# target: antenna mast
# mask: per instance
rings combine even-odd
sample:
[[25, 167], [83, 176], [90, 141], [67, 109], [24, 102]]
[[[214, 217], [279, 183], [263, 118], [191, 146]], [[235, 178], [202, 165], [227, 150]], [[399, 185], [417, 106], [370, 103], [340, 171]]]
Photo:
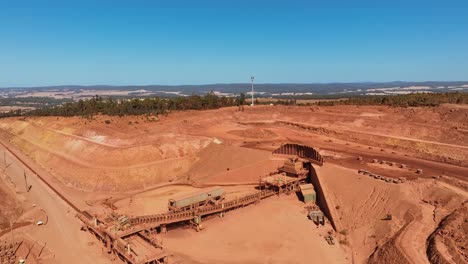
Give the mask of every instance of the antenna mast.
[[254, 106], [254, 83], [253, 85], [254, 80], [254, 76], [251, 76], [251, 86], [252, 90], [251, 99], [252, 97], [251, 102], [251, 106]]

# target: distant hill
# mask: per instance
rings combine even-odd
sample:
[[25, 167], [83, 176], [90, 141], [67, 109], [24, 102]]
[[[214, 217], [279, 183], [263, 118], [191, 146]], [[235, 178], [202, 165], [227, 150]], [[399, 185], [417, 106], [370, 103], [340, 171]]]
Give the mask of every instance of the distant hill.
[[[0, 89], [0, 97], [35, 96], [48, 96], [45, 92], [49, 91], [53, 94], [63, 97], [84, 98], [91, 96], [94, 92], [99, 95], [140, 97], [151, 96], [163, 96], [190, 95], [195, 94], [200, 95], [213, 91], [218, 95], [235, 96], [241, 93], [248, 93], [251, 89], [251, 83], [237, 83], [233, 84], [180, 85], [150, 85], [140, 86], [136, 85], [128, 86], [94, 85], [90, 86], [69, 85], [34, 87], [6, 87]], [[256, 95], [262, 97], [281, 97], [296, 96], [319, 95], [341, 95], [345, 96], [358, 95], [370, 95], [401, 94], [417, 92], [435, 92], [468, 91], [468, 81], [462, 81], [444, 82], [438, 81], [416, 82], [406, 82], [396, 81], [379, 83], [373, 82], [349, 83], [321, 83], [299, 84], [292, 83], [276, 84], [254, 84]]]

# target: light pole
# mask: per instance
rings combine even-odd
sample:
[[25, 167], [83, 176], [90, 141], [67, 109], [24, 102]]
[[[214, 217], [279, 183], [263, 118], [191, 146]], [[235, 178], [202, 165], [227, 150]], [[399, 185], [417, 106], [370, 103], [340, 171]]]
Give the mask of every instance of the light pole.
[[254, 76], [251, 76], [251, 86], [252, 90], [251, 99], [252, 97], [251, 101], [252, 99], [251, 103], [251, 106], [254, 106], [254, 83], [253, 85], [254, 80]]

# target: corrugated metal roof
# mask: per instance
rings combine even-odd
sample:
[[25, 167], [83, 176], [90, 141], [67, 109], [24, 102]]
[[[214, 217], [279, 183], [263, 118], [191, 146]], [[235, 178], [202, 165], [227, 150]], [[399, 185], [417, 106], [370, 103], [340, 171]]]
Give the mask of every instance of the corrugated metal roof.
[[191, 198], [198, 195], [202, 194], [216, 192], [219, 188], [221, 192], [224, 192], [223, 188], [218, 186], [206, 189], [204, 189], [188, 193], [183, 193], [175, 196], [170, 199], [176, 200], [180, 200], [188, 198]]
[[301, 191], [303, 190], [314, 189], [314, 186], [311, 184], [303, 184], [299, 186]]
[[201, 202], [209, 200], [211, 198], [216, 198], [221, 196], [224, 194], [224, 190], [221, 188], [216, 188], [205, 192], [193, 195], [194, 196], [187, 197], [180, 199], [175, 200], [169, 199], [171, 206], [179, 208], [181, 208], [195, 204], [197, 204]]
[[313, 194], [315, 195], [316, 193], [314, 189], [305, 189], [307, 190], [303, 190], [300, 192], [304, 195], [308, 195]]

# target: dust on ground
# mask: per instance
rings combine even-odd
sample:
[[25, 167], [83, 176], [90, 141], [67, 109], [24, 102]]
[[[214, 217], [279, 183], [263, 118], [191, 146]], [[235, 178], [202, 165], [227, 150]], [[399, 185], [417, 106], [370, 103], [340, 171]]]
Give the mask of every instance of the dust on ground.
[[[9, 118], [0, 120], [0, 137], [3, 142], [20, 151], [29, 164], [33, 164], [43, 171], [44, 177], [69, 199], [84, 209], [105, 207], [104, 201], [112, 202], [118, 212], [129, 214], [151, 214], [165, 211], [168, 197], [179, 192], [187, 192], [194, 189], [189, 185], [218, 184], [242, 186], [225, 187], [231, 195], [240, 195], [249, 192], [260, 177], [278, 168], [283, 161], [272, 156], [270, 152], [284, 143], [298, 143], [312, 146], [320, 151], [325, 158], [325, 166], [316, 169], [323, 182], [338, 228], [338, 243], [334, 248], [326, 244], [322, 233], [315, 230], [302, 212], [302, 205], [295, 196], [274, 198], [253, 206], [233, 212], [222, 219], [215, 218], [208, 221], [206, 230], [198, 234], [185, 229], [170, 230], [173, 234], [166, 238], [166, 246], [173, 253], [195, 263], [218, 263], [231, 252], [242, 252], [239, 263], [268, 263], [263, 256], [270, 255], [272, 264], [292, 259], [291, 263], [303, 263], [302, 257], [293, 254], [299, 245], [308, 254], [312, 252], [326, 263], [396, 263], [429, 263], [436, 259], [426, 255], [426, 245], [435, 245], [437, 258], [464, 258], [459, 249], [465, 245], [450, 241], [447, 235], [457, 229], [459, 216], [467, 214], [459, 207], [466, 198], [468, 167], [468, 109], [444, 105], [439, 107], [417, 108], [400, 108], [377, 106], [336, 106], [332, 107], [258, 106], [240, 111], [234, 107], [215, 110], [176, 112], [161, 117], [143, 116], [111, 117], [97, 115], [93, 119], [52, 117], [30, 118]], [[31, 210], [31, 200], [26, 207], [19, 194], [0, 184], [2, 217], [3, 227], [12, 219], [28, 220], [40, 217], [40, 213]], [[358, 174], [357, 169], [365, 169], [390, 178], [406, 177], [406, 183], [398, 184], [386, 182]], [[49, 235], [60, 237], [53, 229], [34, 235], [43, 239]], [[453, 241], [466, 240], [466, 234], [454, 233]], [[64, 212], [56, 208], [48, 208], [58, 216]], [[392, 221], [383, 220], [388, 213], [392, 215]], [[69, 230], [80, 241], [87, 240]], [[373, 162], [374, 159], [388, 162], [383, 164]], [[249, 237], [258, 230], [259, 236]], [[435, 242], [427, 244], [430, 236]], [[310, 236], [304, 238], [305, 229]], [[208, 241], [218, 241], [215, 246]]]

